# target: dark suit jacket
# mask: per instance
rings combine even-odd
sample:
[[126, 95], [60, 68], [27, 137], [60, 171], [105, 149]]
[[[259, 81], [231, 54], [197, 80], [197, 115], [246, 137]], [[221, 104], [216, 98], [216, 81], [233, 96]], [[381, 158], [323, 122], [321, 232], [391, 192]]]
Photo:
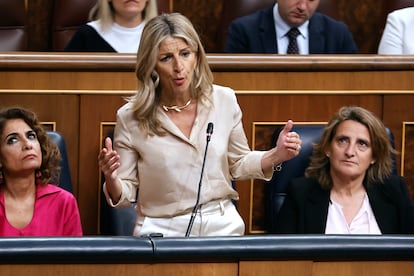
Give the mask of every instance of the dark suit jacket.
[[[303, 177], [295, 179], [289, 183], [287, 194], [276, 221], [276, 233], [295, 234], [324, 234], [326, 226], [328, 210], [330, 198], [330, 191], [322, 189], [316, 179]], [[366, 187], [367, 192], [370, 204], [380, 229], [383, 234], [414, 234], [414, 206], [411, 200], [405, 183], [402, 177], [398, 176], [392, 176], [383, 183], [378, 183], [372, 184]]]
[[[225, 52], [230, 53], [245, 53], [268, 54], [273, 54], [278, 53], [276, 37], [275, 25], [273, 15], [273, 7], [271, 7], [234, 20], [228, 28], [227, 41]], [[345, 24], [320, 13], [315, 13], [311, 18], [308, 25], [309, 31], [309, 54], [354, 54], [358, 53], [358, 49], [348, 28]]]

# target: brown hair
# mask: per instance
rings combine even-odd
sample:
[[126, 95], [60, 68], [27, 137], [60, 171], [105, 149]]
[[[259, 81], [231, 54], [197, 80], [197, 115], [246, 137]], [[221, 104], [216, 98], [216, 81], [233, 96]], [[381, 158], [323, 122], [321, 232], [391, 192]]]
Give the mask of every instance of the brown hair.
[[[29, 110], [19, 107], [10, 107], [8, 108], [4, 108], [0, 110], [0, 135], [2, 135], [6, 124], [9, 120], [16, 119], [21, 119], [35, 132], [41, 148], [42, 158], [42, 162], [40, 168], [36, 172], [36, 178], [40, 180], [42, 184], [46, 184], [53, 179], [57, 183], [59, 179], [60, 171], [59, 163], [61, 159], [60, 152], [56, 144], [50, 141], [48, 135], [40, 124], [35, 113]], [[5, 182], [2, 173], [0, 173], [0, 185]], [[0, 172], [2, 172], [2, 168], [0, 168]]]
[[353, 106], [346, 106], [341, 108], [330, 120], [328, 124], [325, 128], [320, 141], [314, 145], [310, 164], [305, 173], [306, 176], [316, 178], [323, 188], [331, 189], [333, 185], [330, 173], [330, 159], [326, 156], [326, 152], [329, 148], [335, 136], [338, 126], [343, 122], [347, 120], [352, 120], [360, 123], [367, 127], [370, 136], [373, 158], [377, 161], [366, 170], [365, 181], [368, 184], [376, 182], [382, 182], [386, 177], [390, 176], [393, 168], [393, 161], [391, 156], [396, 153], [391, 144], [389, 136], [383, 123], [371, 112], [361, 107]]

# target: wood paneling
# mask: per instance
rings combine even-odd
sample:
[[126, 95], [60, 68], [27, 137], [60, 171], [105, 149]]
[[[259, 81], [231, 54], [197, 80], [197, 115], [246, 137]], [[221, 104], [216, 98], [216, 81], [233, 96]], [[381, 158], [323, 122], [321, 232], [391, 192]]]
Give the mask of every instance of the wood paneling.
[[198, 33], [205, 49], [212, 53], [218, 52], [222, 52], [224, 50], [217, 44], [216, 38], [217, 30], [222, 26], [219, 26], [222, 9], [222, 0], [200, 0], [196, 1], [192, 0], [174, 0], [174, 11], [181, 13], [190, 19]]
[[219, 276], [223, 275], [238, 275], [238, 263], [168, 263], [164, 264], [160, 263], [145, 263], [143, 264], [57, 264], [41, 265], [37, 264], [33, 265], [28, 264], [26, 265], [0, 265], [0, 275], [27, 276], [25, 275], [38, 276], [50, 275], [71, 276], [75, 275], [80, 276], [122, 275], [137, 275], [154, 276], [161, 275], [166, 276], [181, 275], [208, 276], [215, 275]]
[[339, 276], [350, 276], [357, 275], [366, 276], [371, 275], [394, 276], [407, 276], [412, 275], [414, 268], [414, 262], [390, 262], [386, 261], [382, 262], [323, 262], [301, 261], [258, 261], [256, 262], [240, 262], [240, 275], [307, 275], [330, 276], [334, 275]]
[[[243, 111], [243, 122], [246, 134], [251, 145], [253, 138], [253, 123], [258, 122], [279, 122], [291, 119], [298, 122], [327, 121], [341, 105], [359, 105], [369, 109], [379, 116], [394, 133], [397, 151], [402, 151], [402, 121], [414, 121], [414, 110], [411, 103], [414, 99], [414, 57], [410, 56], [383, 57], [379, 56], [314, 56], [298, 57], [247, 55], [209, 55], [208, 58], [217, 84], [225, 85], [235, 89], [239, 103]], [[57, 130], [61, 132], [66, 139], [75, 192], [79, 202], [85, 235], [94, 235], [98, 233], [99, 201], [100, 186], [97, 159], [100, 142], [100, 126], [102, 122], [114, 122], [116, 110], [125, 102], [123, 97], [134, 93], [136, 84], [134, 72], [135, 55], [103, 54], [4, 53], [0, 55], [0, 106], [20, 104], [32, 108], [39, 116], [42, 121], [57, 121]], [[240, 194], [239, 209], [250, 233], [263, 231], [261, 192], [251, 181], [241, 181], [236, 184]], [[403, 166], [410, 166], [412, 161], [408, 158]], [[405, 152], [406, 156], [414, 156], [414, 153]], [[414, 191], [410, 180], [410, 190]]]
[[97, 161], [98, 154], [100, 149], [100, 123], [105, 122], [116, 122], [116, 111], [121, 105], [125, 103], [121, 95], [82, 95], [81, 99], [80, 116], [83, 118], [80, 125], [80, 137], [83, 137], [80, 145], [79, 152], [80, 160], [90, 160], [79, 167], [79, 171], [83, 185], [80, 187], [79, 202], [80, 208], [84, 211], [81, 213], [83, 222], [90, 222], [95, 224], [89, 226], [88, 233], [96, 233], [98, 229], [100, 197], [101, 185], [99, 179], [100, 173]]
[[51, 31], [52, 30], [50, 26], [52, 15], [52, 11], [54, 0], [27, 0], [28, 26], [28, 39], [29, 49], [33, 51], [47, 51], [50, 49]]
[[[338, 17], [334, 18], [347, 24], [347, 25], [351, 32], [358, 47], [360, 53], [370, 54], [371, 53], [377, 53], [378, 46], [382, 33], [385, 24], [383, 16], [383, 12], [385, 0], [381, 1], [375, 0], [362, 0], [364, 1], [356, 0], [324, 0], [330, 2], [336, 2]], [[330, 12], [325, 13], [332, 16]]]
[[407, 261], [382, 261], [360, 262], [356, 261], [342, 262], [329, 261], [325, 262], [317, 262], [305, 260], [303, 261], [241, 261], [238, 263], [231, 263], [227, 262], [219, 263], [153, 263], [131, 264], [20, 264], [12, 265], [4, 264], [0, 265], [0, 275], [9, 275], [22, 276], [31, 275], [35, 276], [52, 275], [70, 276], [74, 275], [81, 276], [120, 275], [134, 275], [138, 273], [142, 275], [181, 275], [208, 276], [212, 275], [241, 276], [257, 276], [274, 275], [287, 276], [306, 275], [329, 276], [333, 275], [342, 276], [351, 276], [356, 275], [367, 276], [371, 275], [392, 276], [412, 276], [414, 269], [414, 263]]

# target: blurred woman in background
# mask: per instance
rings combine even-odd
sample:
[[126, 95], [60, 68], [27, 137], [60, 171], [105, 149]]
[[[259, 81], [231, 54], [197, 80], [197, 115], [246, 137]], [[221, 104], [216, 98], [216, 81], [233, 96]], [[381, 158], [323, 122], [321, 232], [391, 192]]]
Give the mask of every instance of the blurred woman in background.
[[76, 52], [107, 52], [130, 53], [137, 53], [140, 42], [142, 32], [146, 22], [157, 15], [157, 0], [98, 0], [94, 7], [91, 9], [89, 17], [91, 21], [83, 25], [75, 34], [65, 48], [65, 51]]

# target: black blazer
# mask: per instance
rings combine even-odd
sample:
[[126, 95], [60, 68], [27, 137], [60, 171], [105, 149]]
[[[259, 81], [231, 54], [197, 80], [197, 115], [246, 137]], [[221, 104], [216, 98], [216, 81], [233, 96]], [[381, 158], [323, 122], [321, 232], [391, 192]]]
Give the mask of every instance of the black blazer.
[[[289, 184], [286, 198], [277, 216], [277, 224], [275, 227], [276, 233], [295, 234], [324, 234], [326, 226], [330, 196], [330, 190], [326, 190], [322, 189], [316, 179], [303, 177], [292, 180]], [[382, 234], [414, 234], [414, 206], [403, 178], [399, 176], [392, 176], [383, 183], [378, 183], [372, 184], [366, 187], [367, 192], [370, 204]]]
[[[225, 52], [230, 53], [245, 53], [268, 54], [273, 54], [278, 53], [276, 38], [276, 33], [273, 15], [273, 7], [271, 7], [236, 19], [231, 23], [228, 29], [227, 40]], [[337, 21], [321, 13], [314, 13], [309, 22], [309, 54], [357, 54], [358, 50], [352, 35], [347, 26], [342, 22]]]

